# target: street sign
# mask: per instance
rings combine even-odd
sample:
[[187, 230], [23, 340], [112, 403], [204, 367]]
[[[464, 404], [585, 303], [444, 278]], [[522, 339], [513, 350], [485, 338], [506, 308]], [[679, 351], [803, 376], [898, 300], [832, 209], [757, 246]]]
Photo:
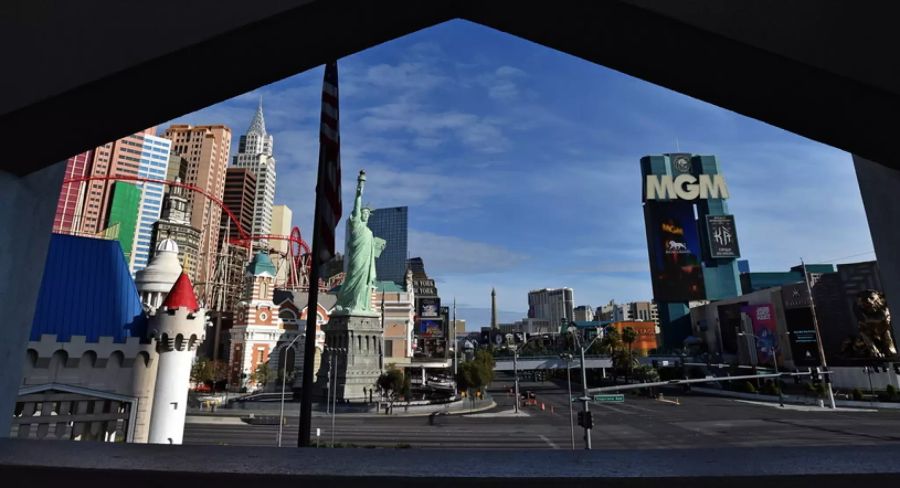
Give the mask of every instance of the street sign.
[[623, 394], [602, 394], [598, 395], [595, 395], [593, 399], [595, 402], [606, 403], [623, 403], [625, 399]]

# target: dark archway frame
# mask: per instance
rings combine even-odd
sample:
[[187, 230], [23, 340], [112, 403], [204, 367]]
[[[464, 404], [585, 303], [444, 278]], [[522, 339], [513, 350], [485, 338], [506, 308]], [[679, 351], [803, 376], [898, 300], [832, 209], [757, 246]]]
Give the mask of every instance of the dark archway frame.
[[[808, 0], [784, 6], [777, 2], [727, 2], [727, 9], [715, 0], [656, 1], [648, 0], [557, 0], [553, 2], [493, 2], [466, 0], [386, 0], [372, 3], [343, 0], [287, 1], [287, 8], [196, 42], [185, 40], [181, 48], [69, 88], [0, 115], [0, 134], [17, 143], [8, 145], [0, 169], [25, 175], [110, 140], [171, 119], [406, 34], [452, 19], [465, 19], [565, 52], [898, 169], [894, 124], [885, 123], [900, 114], [900, 92], [892, 64], [862, 48], [892, 52], [890, 46], [875, 45], [879, 38], [890, 39], [890, 32], [879, 33], [882, 19], [897, 18], [890, 6], [881, 10]], [[67, 39], [34, 37], [34, 52], [44, 52]], [[882, 60], [871, 71], [855, 69], [854, 48], [864, 60]], [[139, 92], [141, 101], [123, 110], [122, 101], [132, 99]], [[166, 22], [164, 15], [153, 15], [145, 21]], [[252, 70], [241, 65], [244, 59], [254, 59]], [[48, 137], [46, 127], [65, 127]], [[832, 33], [842, 39], [828, 44]], [[29, 50], [29, 43], [13, 47]]]

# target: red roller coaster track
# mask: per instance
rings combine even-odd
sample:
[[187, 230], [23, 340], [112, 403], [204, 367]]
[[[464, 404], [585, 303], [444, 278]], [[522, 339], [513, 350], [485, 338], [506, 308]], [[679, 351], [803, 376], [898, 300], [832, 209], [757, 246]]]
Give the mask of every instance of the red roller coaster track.
[[247, 234], [236, 217], [221, 200], [201, 188], [181, 182], [125, 175], [118, 176], [94, 176], [70, 178], [63, 181], [63, 185], [93, 181], [125, 181], [162, 184], [182, 188], [199, 193], [212, 202], [219, 206], [228, 216], [238, 231], [240, 237], [228, 240], [230, 244], [249, 248], [252, 241], [265, 240], [284, 240], [289, 241], [288, 255], [293, 260], [295, 265], [300, 265], [302, 259], [309, 259], [310, 250], [309, 246], [302, 238], [299, 227], [293, 226], [290, 236], [278, 235], [255, 235]]

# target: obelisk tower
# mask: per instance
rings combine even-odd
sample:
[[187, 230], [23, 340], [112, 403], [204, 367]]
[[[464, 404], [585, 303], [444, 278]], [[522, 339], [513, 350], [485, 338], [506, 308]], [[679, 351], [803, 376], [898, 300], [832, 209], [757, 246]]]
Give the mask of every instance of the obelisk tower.
[[491, 330], [498, 330], [499, 328], [498, 319], [498, 315], [496, 301], [496, 292], [494, 288], [492, 288], [492, 294], [491, 292], [492, 301]]

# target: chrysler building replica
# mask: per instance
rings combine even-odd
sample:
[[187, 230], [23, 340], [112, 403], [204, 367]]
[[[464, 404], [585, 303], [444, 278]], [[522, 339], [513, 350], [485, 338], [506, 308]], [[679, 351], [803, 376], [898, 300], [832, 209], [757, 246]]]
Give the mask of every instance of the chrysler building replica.
[[154, 393], [149, 432], [149, 442], [160, 444], [182, 444], [187, 405], [190, 375], [193, 360], [198, 346], [205, 339], [206, 311], [199, 307], [188, 275], [182, 273], [166, 296], [161, 306], [151, 318], [148, 329], [149, 334], [156, 342], [156, 348], [159, 355], [156, 383]]
[[245, 168], [251, 171], [256, 178], [256, 191], [254, 201], [254, 214], [252, 228], [252, 233], [256, 235], [265, 235], [271, 233], [272, 221], [272, 209], [274, 200], [276, 175], [275, 168], [275, 160], [273, 156], [273, 136], [266, 133], [261, 98], [259, 105], [247, 133], [240, 137], [238, 153], [233, 157], [233, 167], [240, 168]]
[[247, 283], [243, 299], [237, 306], [235, 324], [231, 330], [230, 373], [230, 384], [240, 387], [248, 386], [262, 389], [265, 385], [248, 382], [253, 372], [262, 364], [266, 363], [284, 331], [282, 321], [279, 316], [279, 308], [273, 301], [276, 269], [266, 252], [258, 252], [248, 266], [246, 273]]

